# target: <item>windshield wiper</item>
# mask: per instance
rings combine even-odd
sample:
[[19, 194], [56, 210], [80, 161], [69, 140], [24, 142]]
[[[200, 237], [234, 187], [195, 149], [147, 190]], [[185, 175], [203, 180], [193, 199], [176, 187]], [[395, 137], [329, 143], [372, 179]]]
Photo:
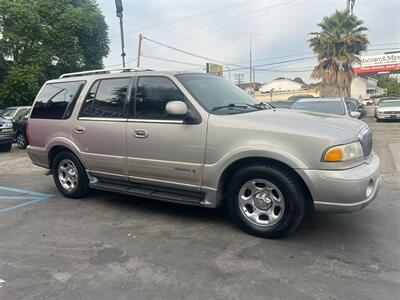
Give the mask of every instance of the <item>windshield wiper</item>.
[[254, 105], [243, 103], [229, 103], [231, 104], [220, 106], [215, 107], [211, 110], [214, 111], [226, 108], [234, 108], [247, 109], [248, 107], [252, 107], [260, 110], [265, 108], [257, 105], [259, 104]]

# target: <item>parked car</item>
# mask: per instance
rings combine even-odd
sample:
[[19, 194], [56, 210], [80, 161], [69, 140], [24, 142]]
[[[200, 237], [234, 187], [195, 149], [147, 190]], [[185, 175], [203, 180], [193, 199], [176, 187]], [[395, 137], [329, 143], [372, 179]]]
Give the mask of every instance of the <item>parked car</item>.
[[400, 98], [393, 98], [390, 100], [381, 100], [379, 104], [376, 108], [376, 118], [377, 122], [379, 122], [385, 120], [399, 120], [400, 118]]
[[13, 125], [15, 133], [15, 137], [17, 144], [20, 149], [24, 149], [27, 147], [29, 143], [27, 129], [27, 122], [29, 114], [29, 111], [27, 114], [13, 121]]
[[9, 107], [4, 109], [0, 114], [0, 116], [6, 119], [10, 119], [9, 120], [18, 118], [27, 114], [31, 107], [29, 106], [22, 106], [18, 107]]
[[292, 107], [293, 102], [285, 101], [272, 101], [267, 103], [271, 105], [275, 108], [279, 108], [290, 109], [291, 105]]
[[347, 103], [343, 99], [339, 98], [320, 98], [316, 99], [301, 99], [294, 103], [291, 107], [291, 109], [296, 110], [300, 110], [321, 113], [332, 114], [352, 117], [357, 119], [361, 117], [361, 113], [357, 111], [351, 111]]
[[15, 137], [15, 134], [13, 129], [13, 125], [11, 121], [2, 117], [0, 117], [0, 151], [10, 151], [12, 147], [12, 143]]
[[376, 99], [375, 100], [375, 104], [374, 115], [376, 119], [377, 116], [377, 109], [379, 106], [379, 105], [382, 101], [391, 100], [398, 100], [400, 97], [388, 96], [389, 97], [384, 97]]
[[350, 116], [361, 120], [362, 112], [358, 110], [356, 105], [350, 100], [345, 100], [347, 106], [348, 112]]
[[372, 99], [364, 99], [363, 98], [362, 103], [364, 106], [370, 105], [373, 105], [374, 104], [374, 100]]
[[372, 132], [364, 122], [350, 118], [307, 112], [271, 109], [221, 77], [199, 73], [142, 71], [132, 72], [91, 71], [64, 75], [59, 79], [47, 81], [37, 96], [28, 123], [31, 141], [26, 151], [33, 163], [50, 170], [60, 193], [69, 198], [81, 198], [88, 194], [90, 188], [191, 205], [214, 208], [224, 203], [231, 216], [245, 232], [264, 237], [280, 237], [295, 229], [302, 221], [308, 209], [335, 212], [349, 212], [363, 208], [375, 198], [380, 185], [380, 160], [372, 150]]
[[362, 113], [364, 105], [359, 100], [352, 98], [345, 100], [352, 103], [356, 109], [358, 111]]
[[287, 102], [289, 102], [293, 103], [300, 99], [309, 98], [314, 98], [314, 96], [307, 94], [303, 94], [305, 95], [296, 95], [288, 97]]

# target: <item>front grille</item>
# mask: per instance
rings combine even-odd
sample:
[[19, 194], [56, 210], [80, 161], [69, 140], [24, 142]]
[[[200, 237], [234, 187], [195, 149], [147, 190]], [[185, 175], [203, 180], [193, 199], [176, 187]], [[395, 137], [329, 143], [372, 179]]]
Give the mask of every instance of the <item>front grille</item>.
[[400, 111], [387, 111], [385, 112], [383, 113], [385, 114], [400, 114]]
[[373, 145], [372, 134], [371, 130], [367, 127], [366, 127], [359, 133], [358, 137], [362, 146], [365, 159], [366, 158], [368, 158], [371, 154]]

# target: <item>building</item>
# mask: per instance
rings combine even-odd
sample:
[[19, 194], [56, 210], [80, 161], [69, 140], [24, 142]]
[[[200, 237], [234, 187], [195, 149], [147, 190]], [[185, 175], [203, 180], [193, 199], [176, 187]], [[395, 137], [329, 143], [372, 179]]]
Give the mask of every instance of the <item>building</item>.
[[268, 83], [264, 83], [260, 88], [259, 91], [262, 93], [269, 93], [272, 91], [273, 93], [280, 92], [299, 91], [305, 89], [304, 85], [295, 81], [285, 78], [278, 78]]
[[370, 77], [356, 77], [353, 81], [351, 85], [351, 96], [352, 98], [361, 99], [368, 99], [372, 96], [379, 96], [383, 95], [385, 91], [381, 88], [377, 86], [377, 84], [378, 80], [374, 78]]

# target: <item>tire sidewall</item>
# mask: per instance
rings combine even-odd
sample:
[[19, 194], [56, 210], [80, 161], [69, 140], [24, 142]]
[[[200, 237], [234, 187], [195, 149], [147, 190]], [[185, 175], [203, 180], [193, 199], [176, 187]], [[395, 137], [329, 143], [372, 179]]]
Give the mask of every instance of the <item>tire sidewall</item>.
[[[72, 198], [80, 198], [86, 195], [88, 191], [88, 178], [84, 168], [78, 159], [75, 155], [66, 151], [58, 153], [54, 159], [52, 166], [52, 170], [53, 178], [57, 188], [65, 197]], [[58, 176], [58, 169], [60, 162], [65, 159], [68, 159], [72, 161], [77, 169], [78, 173], [78, 187], [73, 191], [69, 191], [65, 189], [60, 182]]]
[[[27, 139], [25, 135], [21, 133], [18, 133], [17, 138], [17, 142], [18, 148], [23, 149], [25, 149], [27, 146]], [[23, 145], [20, 145], [19, 141], [18, 143], [18, 138], [21, 137], [22, 137], [23, 141]]]
[[[257, 166], [245, 168], [234, 175], [230, 183], [231, 187], [228, 193], [228, 205], [231, 215], [236, 221], [242, 229], [251, 234], [264, 237], [281, 237], [295, 228], [298, 222], [297, 217], [303, 218], [305, 210], [300, 207], [305, 205], [297, 202], [304, 202], [302, 195], [296, 195], [296, 189], [292, 182], [288, 182], [287, 177], [278, 170], [273, 168]], [[285, 203], [285, 209], [282, 217], [276, 224], [269, 226], [263, 226], [257, 225], [246, 218], [243, 214], [239, 206], [238, 196], [240, 190], [245, 183], [256, 178], [264, 179], [275, 185], [282, 193]]]

